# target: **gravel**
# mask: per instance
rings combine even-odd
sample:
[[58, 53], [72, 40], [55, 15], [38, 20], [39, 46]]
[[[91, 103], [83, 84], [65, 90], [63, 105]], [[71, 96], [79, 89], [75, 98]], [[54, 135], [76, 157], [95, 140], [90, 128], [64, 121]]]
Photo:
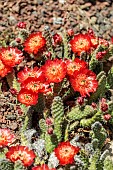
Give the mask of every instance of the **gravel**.
[[93, 29], [97, 35], [102, 36], [104, 38], [109, 40], [113, 34], [112, 24], [113, 22], [113, 3], [111, 0], [99, 1], [94, 0], [90, 1], [86, 0], [45, 0], [44, 1], [40, 0], [20, 0], [16, 1], [8, 0], [4, 2], [4, 0], [1, 0], [0, 3], [0, 31], [2, 32], [7, 30], [5, 29], [9, 29], [14, 32], [16, 28], [16, 24], [20, 21], [25, 21], [27, 24], [28, 30], [29, 28], [31, 32], [42, 31], [44, 30], [45, 25], [49, 25], [52, 32], [63, 29], [63, 28], [67, 29], [72, 28], [74, 29], [75, 33], [79, 32], [82, 30], [87, 30], [89, 27]]

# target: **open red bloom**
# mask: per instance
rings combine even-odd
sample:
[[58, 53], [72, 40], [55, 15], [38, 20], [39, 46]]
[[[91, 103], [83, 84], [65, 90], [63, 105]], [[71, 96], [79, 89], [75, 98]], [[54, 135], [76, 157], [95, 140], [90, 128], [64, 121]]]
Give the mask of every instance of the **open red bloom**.
[[18, 94], [17, 97], [18, 101], [21, 103], [25, 104], [26, 106], [35, 105], [37, 104], [38, 96], [38, 94], [31, 91], [32, 90], [21, 89]]
[[15, 135], [11, 133], [9, 129], [0, 129], [0, 147], [3, 147], [8, 146], [12, 143], [14, 142]]
[[5, 47], [1, 49], [0, 58], [3, 62], [4, 64], [10, 67], [14, 67], [16, 65], [21, 63], [23, 59], [23, 55], [22, 50], [21, 52], [18, 48], [14, 47], [6, 47], [5, 49]]
[[72, 59], [64, 61], [66, 62], [67, 70], [67, 74], [71, 76], [71, 74], [72, 76], [75, 70], [80, 70], [81, 68], [85, 68], [83, 69], [87, 68], [87, 63], [83, 60], [78, 59], [80, 58], [75, 58], [75, 59], [74, 61], [70, 60]]
[[43, 67], [43, 71], [45, 75], [45, 78], [46, 76], [48, 82], [51, 82], [56, 83], [61, 82], [64, 77], [65, 77], [66, 73], [66, 65], [65, 63], [62, 59], [58, 60], [60, 59], [56, 59], [52, 60], [47, 60], [44, 66]]
[[45, 38], [43, 37], [41, 32], [39, 32], [35, 33], [30, 34], [30, 36], [25, 40], [24, 45], [24, 50], [31, 54], [32, 53], [36, 54], [45, 46], [46, 42]]
[[80, 52], [85, 52], [89, 51], [91, 47], [91, 43], [90, 38], [88, 35], [89, 34], [78, 34], [74, 36], [74, 37], [70, 42], [71, 48], [73, 52], [78, 54], [79, 55], [82, 53]]
[[34, 152], [27, 147], [26, 146], [22, 146], [16, 145], [18, 146], [13, 146], [9, 148], [9, 150], [6, 154], [6, 158], [15, 163], [17, 160], [21, 160], [24, 166], [29, 166], [33, 163], [34, 159], [36, 156]]
[[8, 73], [12, 71], [12, 67], [11, 67], [4, 65], [5, 64], [1, 61], [3, 60], [0, 60], [0, 75], [1, 77], [5, 77]]
[[56, 146], [58, 147], [54, 149], [55, 154], [58, 159], [60, 163], [60, 165], [72, 164], [74, 161], [74, 156], [79, 152], [80, 148], [78, 147], [74, 147], [76, 146], [71, 145], [69, 141], [65, 141], [67, 142], [62, 142], [58, 144], [60, 145]]
[[22, 71], [18, 72], [17, 77], [18, 77], [18, 81], [21, 83], [25, 81], [26, 80], [28, 79], [26, 78], [34, 77], [32, 78], [37, 78], [37, 80], [45, 81], [45, 78], [43, 73], [42, 70], [37, 67], [31, 68], [25, 67]]
[[50, 168], [45, 164], [44, 164], [40, 166], [36, 166], [31, 169], [33, 170], [56, 170], [56, 168]]
[[90, 70], [86, 69], [80, 69], [79, 71], [75, 71], [73, 75], [74, 76], [70, 78], [70, 81], [72, 86], [74, 90], [80, 92], [80, 93], [82, 97], [86, 97], [86, 95], [90, 96], [89, 92], [90, 93], [91, 92], [95, 92], [98, 86], [98, 81], [96, 79], [96, 74]]
[[26, 79], [21, 85], [22, 88], [30, 90], [37, 93], [39, 92], [43, 92], [47, 90], [48, 87], [49, 89], [49, 84], [42, 81], [40, 81], [36, 78], [30, 77]]

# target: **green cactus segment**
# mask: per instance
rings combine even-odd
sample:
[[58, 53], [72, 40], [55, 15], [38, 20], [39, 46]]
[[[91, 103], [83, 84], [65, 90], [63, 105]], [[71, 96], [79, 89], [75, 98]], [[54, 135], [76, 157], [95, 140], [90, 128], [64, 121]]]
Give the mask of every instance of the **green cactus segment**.
[[29, 146], [29, 143], [24, 133], [25, 131], [31, 128], [32, 122], [32, 113], [30, 108], [25, 106], [26, 105], [21, 104], [23, 105], [20, 105], [21, 108], [24, 114], [23, 119], [23, 125], [21, 129], [20, 128], [21, 142], [22, 145], [26, 145]]
[[20, 91], [21, 87], [20, 88], [20, 84], [17, 80], [16, 77], [14, 77], [13, 82], [13, 88], [17, 90], [18, 91]]
[[90, 97], [89, 102], [90, 103], [94, 101], [98, 100], [98, 98], [103, 97], [106, 91], [107, 91], [106, 86], [106, 76], [103, 72], [103, 76], [101, 71], [98, 76], [97, 74], [98, 86], [98, 87], [95, 93], [92, 93]]
[[91, 125], [92, 124], [96, 121], [100, 121], [102, 116], [102, 112], [100, 111], [99, 111], [91, 118], [87, 119], [83, 119], [80, 121], [80, 125], [83, 127], [90, 127]]
[[60, 34], [62, 38], [63, 42], [64, 50], [64, 56], [63, 54], [64, 58], [67, 58], [68, 60], [69, 56], [69, 45], [66, 33], [66, 32], [65, 30], [63, 34], [64, 35]]
[[34, 113], [35, 111], [38, 115], [39, 113], [41, 117], [43, 117], [43, 113], [45, 106], [45, 101], [43, 93], [39, 93], [38, 96], [38, 101], [36, 105], [31, 107], [32, 109], [33, 111], [34, 109]]
[[53, 49], [53, 45], [51, 36], [50, 31], [48, 26], [46, 26], [44, 30], [44, 36], [46, 39], [47, 40], [46, 45], [48, 49], [49, 52], [51, 52], [53, 60], [55, 57], [56, 59], [55, 53]]
[[113, 66], [112, 66], [108, 73], [107, 80], [107, 86], [112, 89], [113, 89]]
[[45, 147], [47, 152], [50, 153], [52, 152], [57, 145], [58, 144], [57, 137], [55, 134], [49, 135], [50, 134], [46, 134], [45, 137]]
[[14, 164], [5, 159], [0, 159], [0, 170], [13, 170], [14, 168]]
[[47, 131], [47, 126], [45, 122], [45, 119], [40, 119], [39, 122], [39, 126], [41, 130], [41, 135], [42, 133], [41, 137], [42, 135], [43, 139]]
[[16, 161], [14, 165], [14, 170], [26, 170], [26, 169], [23, 165], [21, 161]]
[[113, 168], [113, 164], [112, 160], [111, 160], [108, 158], [106, 158], [104, 162], [104, 165], [103, 170], [112, 170]]
[[54, 133], [57, 137], [58, 142], [60, 142], [62, 139], [62, 128], [64, 113], [64, 108], [62, 100], [59, 96], [56, 96], [53, 100], [52, 106], [51, 109], [52, 116], [54, 119]]
[[93, 109], [92, 106], [88, 105], [86, 105], [84, 109], [82, 109], [78, 106], [76, 106], [73, 108], [72, 109], [70, 112], [68, 112], [67, 116], [70, 121], [77, 121], [87, 117], [95, 114], [96, 112], [97, 111]]
[[97, 170], [95, 169], [99, 170], [103, 170], [103, 161], [99, 160], [101, 153], [99, 149], [98, 150], [97, 149], [91, 159], [90, 165], [88, 170]]
[[90, 70], [94, 70], [95, 69], [97, 64], [98, 64], [98, 60], [96, 58], [94, 54], [92, 57], [91, 55], [91, 59], [89, 63], [89, 68]]
[[74, 123], [71, 123], [68, 130], [71, 131], [75, 129], [79, 124], [79, 121], [75, 121]]
[[91, 129], [93, 130], [90, 133], [92, 139], [92, 143], [91, 141], [94, 151], [93, 155], [91, 156], [89, 162], [90, 160], [90, 165], [88, 169], [89, 170], [103, 170], [103, 167], [104, 161], [106, 158], [108, 154], [108, 150], [105, 150], [101, 155], [101, 150], [104, 145], [104, 143], [107, 137], [106, 131], [105, 130], [100, 122], [96, 122], [92, 125]]

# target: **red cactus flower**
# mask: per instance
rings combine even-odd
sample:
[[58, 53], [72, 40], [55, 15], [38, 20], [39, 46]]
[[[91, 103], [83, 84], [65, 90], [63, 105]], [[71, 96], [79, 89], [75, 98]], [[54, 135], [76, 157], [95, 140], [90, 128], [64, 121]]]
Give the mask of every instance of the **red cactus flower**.
[[12, 67], [11, 67], [4, 65], [5, 64], [1, 61], [3, 60], [0, 60], [0, 75], [1, 77], [5, 77], [8, 73], [12, 71]]
[[0, 129], [0, 147], [3, 147], [8, 146], [14, 142], [15, 135], [11, 133], [12, 132], [8, 129]]
[[34, 152], [27, 147], [26, 146], [22, 146], [16, 145], [18, 146], [13, 146], [9, 148], [9, 150], [6, 154], [6, 158], [15, 163], [17, 160], [21, 160], [23, 164], [25, 167], [29, 166], [33, 163], [34, 159], [36, 156]]
[[53, 60], [47, 60], [44, 66], [43, 67], [43, 71], [45, 75], [45, 78], [46, 76], [48, 82], [57, 83], [62, 81], [66, 74], [66, 67], [65, 63], [62, 59], [58, 60], [60, 59], [55, 59]]
[[83, 60], [78, 59], [80, 58], [75, 58], [75, 59], [74, 61], [70, 60], [72, 59], [64, 61], [66, 62], [67, 69], [67, 73], [69, 76], [73, 75], [74, 71], [76, 70], [80, 70], [82, 67], [83, 69], [87, 68], [87, 63]]
[[17, 97], [18, 101], [21, 103], [25, 104], [26, 106], [35, 105], [36, 105], [38, 98], [38, 94], [31, 91], [32, 90], [21, 89], [18, 94]]
[[77, 34], [79, 35], [75, 35], [74, 37], [70, 42], [71, 48], [73, 52], [78, 54], [80, 57], [81, 52], [85, 52], [89, 51], [91, 47], [91, 43], [90, 38], [88, 35], [89, 34]]
[[25, 29], [26, 27], [26, 23], [24, 22], [18, 22], [17, 27], [20, 28]]
[[69, 141], [65, 141], [67, 142], [63, 142], [59, 143], [59, 144], [54, 150], [56, 156], [60, 163], [60, 165], [72, 164], [74, 161], [74, 156], [79, 152], [80, 148], [78, 147], [74, 147], [76, 146], [71, 145]]
[[21, 85], [22, 88], [30, 90], [37, 93], [40, 92], [46, 92], [49, 87], [49, 84], [44, 82], [45, 81], [40, 81], [36, 78], [30, 77], [26, 79]]
[[18, 81], [21, 83], [25, 81], [26, 79], [27, 81], [27, 78], [33, 77], [39, 79], [37, 80], [45, 81], [45, 78], [43, 73], [42, 70], [37, 67], [31, 68], [25, 67], [22, 71], [18, 72], [17, 77], [18, 77]]
[[110, 114], [105, 114], [103, 117], [105, 118], [103, 119], [107, 121], [111, 119], [111, 115]]
[[99, 44], [99, 38], [94, 36], [90, 36], [91, 43], [91, 47], [97, 48], [97, 47]]
[[36, 166], [31, 169], [33, 170], [56, 170], [56, 168], [50, 168], [45, 164], [44, 164], [40, 166]]
[[14, 67], [16, 65], [21, 63], [23, 59], [23, 55], [22, 50], [21, 52], [18, 48], [14, 47], [15, 48], [11, 47], [5, 47], [7, 48], [3, 48], [1, 49], [0, 58], [3, 62], [4, 64], [10, 67]]
[[62, 40], [62, 37], [58, 34], [56, 32], [56, 35], [55, 33], [53, 37], [54, 43], [53, 42], [54, 46], [59, 45], [57, 44], [61, 44]]
[[89, 92], [90, 93], [91, 92], [95, 92], [98, 86], [98, 81], [96, 79], [96, 74], [90, 70], [86, 69], [80, 69], [79, 71], [75, 71], [73, 75], [74, 76], [70, 78], [70, 81], [72, 86], [74, 90], [80, 92], [80, 93], [82, 97], [86, 97], [86, 95], [90, 96]]
[[32, 53], [36, 54], [45, 46], [46, 42], [45, 38], [43, 37], [41, 32], [39, 32], [35, 33], [30, 34], [30, 36], [25, 40], [24, 45], [24, 50], [30, 54]]

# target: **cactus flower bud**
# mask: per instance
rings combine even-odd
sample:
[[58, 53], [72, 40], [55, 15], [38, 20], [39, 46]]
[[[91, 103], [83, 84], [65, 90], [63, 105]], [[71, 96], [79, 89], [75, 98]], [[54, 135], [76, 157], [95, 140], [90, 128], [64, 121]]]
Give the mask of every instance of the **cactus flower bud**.
[[74, 34], [74, 33], [73, 29], [68, 29], [67, 32], [69, 36], [73, 36]]
[[104, 116], [104, 120], [108, 121], [109, 120], [111, 119], [111, 115], [109, 114], [105, 114]]
[[48, 127], [47, 133], [50, 135], [54, 134], [53, 133], [53, 128], [51, 126], [49, 129]]
[[77, 102], [79, 105], [83, 105], [84, 103], [84, 98], [83, 97], [79, 97], [77, 98]]
[[17, 27], [23, 29], [27, 28], [26, 27], [26, 23], [24, 22], [18, 22]]
[[62, 38], [59, 34], [55, 33], [57, 34], [54, 34], [53, 39], [54, 40], [53, 45], [55, 46], [59, 44], [61, 44], [62, 40]]

